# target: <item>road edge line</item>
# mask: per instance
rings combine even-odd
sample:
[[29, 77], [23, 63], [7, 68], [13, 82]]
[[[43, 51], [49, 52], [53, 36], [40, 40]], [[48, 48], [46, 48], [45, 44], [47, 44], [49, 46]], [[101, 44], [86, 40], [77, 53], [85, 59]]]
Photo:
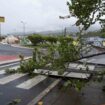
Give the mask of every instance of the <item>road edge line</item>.
[[39, 101], [52, 90], [61, 80], [62, 79], [58, 79], [56, 80], [49, 86], [36, 97], [30, 102], [26, 105], [33, 105], [37, 104], [38, 100]]
[[[9, 64], [7, 63], [12, 63], [20, 61], [19, 57], [18, 59], [6, 61], [0, 62], [0, 65]], [[32, 56], [28, 56], [30, 57], [25, 57], [24, 60], [26, 60], [32, 58]]]

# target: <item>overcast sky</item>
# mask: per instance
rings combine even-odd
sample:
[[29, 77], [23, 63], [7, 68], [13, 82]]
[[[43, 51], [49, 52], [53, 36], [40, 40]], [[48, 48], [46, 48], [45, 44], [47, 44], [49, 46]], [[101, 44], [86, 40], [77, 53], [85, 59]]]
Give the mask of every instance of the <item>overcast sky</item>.
[[32, 31], [42, 31], [53, 30], [57, 30], [62, 29], [67, 26], [67, 27], [72, 25], [73, 23], [74, 25], [75, 19], [73, 18], [65, 20], [61, 20], [60, 21], [59, 16], [68, 15], [69, 13], [68, 9], [66, 4], [67, 0], [0, 0], [0, 16], [4, 16], [5, 18], [5, 23], [2, 23], [2, 33], [5, 34], [13, 32], [22, 32], [23, 30], [23, 24], [21, 22], [22, 20], [25, 24], [26, 22], [26, 30], [27, 32]]

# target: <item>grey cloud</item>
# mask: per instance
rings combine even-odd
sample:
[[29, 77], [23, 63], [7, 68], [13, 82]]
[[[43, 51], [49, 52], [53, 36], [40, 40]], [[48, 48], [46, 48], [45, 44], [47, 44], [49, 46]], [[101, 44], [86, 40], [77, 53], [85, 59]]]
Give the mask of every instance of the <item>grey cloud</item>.
[[1, 3], [0, 10], [0, 14], [1, 16], [5, 16], [6, 20], [7, 21], [3, 24], [2, 25], [2, 32], [4, 33], [8, 33], [14, 31], [12, 30], [22, 31], [22, 23], [21, 25], [20, 21], [23, 21], [27, 23], [27, 31], [33, 30], [34, 31], [39, 31], [53, 29], [57, 30], [56, 29], [63, 26], [66, 22], [61, 22], [63, 21], [58, 19], [59, 15], [64, 15], [68, 14], [68, 9], [66, 5], [66, 0], [0, 0], [0, 5]]
[[26, 24], [26, 31], [44, 31], [51, 30], [62, 29], [67, 26], [70, 26], [75, 23], [75, 19], [73, 18], [65, 20], [60, 20], [59, 17], [61, 15], [68, 15], [69, 13], [68, 9], [66, 4], [67, 0], [0, 0], [0, 14], [1, 16], [5, 16], [6, 20], [6, 22], [2, 24], [2, 33], [4, 33], [4, 34], [16, 31], [18, 32], [22, 32], [22, 25], [21, 21], [24, 21]]

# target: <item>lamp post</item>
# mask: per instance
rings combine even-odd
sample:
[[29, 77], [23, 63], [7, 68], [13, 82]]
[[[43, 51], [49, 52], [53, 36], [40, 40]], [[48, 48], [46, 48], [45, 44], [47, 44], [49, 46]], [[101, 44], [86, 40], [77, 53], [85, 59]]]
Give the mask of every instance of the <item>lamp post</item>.
[[5, 17], [0, 16], [0, 39], [1, 37], [1, 23], [4, 23], [5, 21]]
[[25, 36], [26, 28], [26, 23], [22, 21], [21, 22], [23, 25], [23, 33]]
[[1, 37], [1, 22], [0, 24], [0, 39]]
[[[59, 16], [59, 19], [66, 19], [70, 18], [70, 15], [66, 15], [68, 16]], [[67, 30], [65, 26], [64, 33], [64, 37], [66, 37]]]

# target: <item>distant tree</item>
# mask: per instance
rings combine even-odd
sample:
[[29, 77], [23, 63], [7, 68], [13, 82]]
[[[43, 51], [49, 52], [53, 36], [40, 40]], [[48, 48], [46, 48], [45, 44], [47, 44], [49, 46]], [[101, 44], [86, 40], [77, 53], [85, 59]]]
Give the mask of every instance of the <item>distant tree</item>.
[[41, 35], [36, 34], [28, 36], [28, 38], [32, 43], [33, 45], [37, 45], [39, 43], [43, 42], [43, 37]]
[[101, 23], [100, 24], [105, 21], [105, 18], [102, 17], [105, 16], [105, 1], [103, 0], [69, 0], [67, 3], [67, 4], [69, 8], [70, 14], [72, 17], [76, 17], [77, 18], [76, 25], [77, 26], [82, 26], [83, 31], [84, 30], [87, 30], [91, 25], [96, 23], [97, 21]]
[[105, 20], [104, 20], [100, 22], [101, 26], [101, 32], [103, 33], [104, 32], [105, 34]]

